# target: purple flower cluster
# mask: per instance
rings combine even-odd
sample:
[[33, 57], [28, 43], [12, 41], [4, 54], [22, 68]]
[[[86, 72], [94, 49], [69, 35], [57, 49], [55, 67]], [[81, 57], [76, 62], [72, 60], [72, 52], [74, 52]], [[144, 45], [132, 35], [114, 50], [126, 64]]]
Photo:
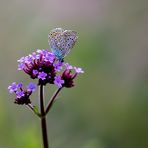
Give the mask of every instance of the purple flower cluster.
[[[18, 70], [22, 70], [29, 75], [32, 79], [36, 79], [35, 78], [39, 79], [39, 85], [45, 85], [48, 83], [57, 85], [59, 88], [62, 87], [69, 87], [67, 88], [74, 86], [74, 82], [73, 81], [75, 77], [76, 77], [78, 73], [83, 73], [83, 71], [81, 68], [77, 68], [72, 66], [67, 63], [62, 62], [57, 60], [56, 59], [55, 55], [47, 50], [43, 49], [42, 50], [38, 49], [37, 51], [27, 56], [23, 57], [18, 60], [19, 64], [18, 66]], [[76, 71], [74, 72], [76, 73], [72, 74], [72, 70]], [[65, 68], [63, 72], [62, 71], [63, 68]], [[59, 73], [62, 73], [60, 76]]]
[[23, 105], [24, 104], [28, 104], [32, 102], [30, 101], [29, 97], [32, 93], [32, 92], [36, 90], [37, 86], [36, 84], [32, 83], [31, 83], [28, 85], [27, 86], [24, 90], [23, 85], [20, 81], [18, 84], [15, 82], [13, 82], [9, 87], [8, 85], [8, 89], [11, 94], [14, 93], [16, 96], [15, 101], [14, 103]]
[[54, 70], [58, 67], [54, 65], [55, 61], [55, 57], [52, 53], [47, 50], [41, 49], [43, 50], [38, 49], [37, 51], [27, 56], [23, 57], [18, 60], [19, 64], [18, 66], [18, 70], [22, 70], [29, 75], [30, 75], [31, 78], [34, 79], [36, 78], [39, 79], [39, 84], [47, 85], [45, 84], [49, 83], [53, 84], [54, 78], [56, 75], [56, 70]]
[[67, 63], [65, 63], [65, 69], [62, 74], [61, 79], [64, 80], [63, 87], [65, 87], [69, 88], [74, 86], [74, 81], [73, 81], [79, 73], [84, 73], [84, 71], [80, 68], [78, 68], [74, 66], [74, 67], [70, 65]]
[[[47, 50], [43, 49], [37, 49], [37, 51], [32, 53], [27, 56], [23, 57], [18, 60], [19, 64], [18, 65], [18, 70], [24, 71], [27, 74], [33, 79], [38, 79], [38, 85], [45, 85], [48, 83], [57, 85], [58, 88], [65, 87], [69, 88], [74, 86], [74, 80], [79, 73], [84, 73], [84, 72], [81, 68], [77, 68], [72, 66], [67, 63], [62, 62], [56, 59], [55, 55]], [[36, 88], [38, 86], [32, 83], [31, 83], [26, 87], [28, 88], [23, 89], [23, 85], [24, 84], [20, 83], [13, 82], [8, 88], [9, 92], [11, 93], [15, 93], [16, 97], [15, 99], [15, 103], [20, 104], [27, 104], [31, 103], [30, 98], [29, 98], [32, 93]]]

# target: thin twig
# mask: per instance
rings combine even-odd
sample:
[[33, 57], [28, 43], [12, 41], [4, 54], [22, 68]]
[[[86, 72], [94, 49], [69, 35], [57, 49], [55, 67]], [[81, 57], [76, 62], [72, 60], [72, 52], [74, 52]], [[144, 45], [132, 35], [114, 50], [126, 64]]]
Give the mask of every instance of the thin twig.
[[45, 111], [45, 115], [48, 113], [54, 102], [56, 97], [62, 88], [63, 87], [59, 88], [58, 88], [53, 95], [49, 101]]

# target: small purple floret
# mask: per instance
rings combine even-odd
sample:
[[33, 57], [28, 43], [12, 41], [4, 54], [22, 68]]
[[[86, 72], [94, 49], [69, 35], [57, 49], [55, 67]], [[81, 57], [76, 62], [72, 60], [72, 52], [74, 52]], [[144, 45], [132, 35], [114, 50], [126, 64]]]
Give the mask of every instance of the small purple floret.
[[49, 61], [49, 62], [53, 63], [53, 62], [55, 58], [55, 57], [52, 53], [48, 52], [45, 54], [45, 61]]
[[23, 70], [25, 66], [25, 64], [24, 63], [20, 63], [19, 65], [18, 63], [18, 70]]
[[33, 74], [36, 76], [38, 74], [38, 70], [33, 70]]
[[85, 72], [81, 69], [83, 68], [79, 68], [75, 67], [74, 68], [77, 74], [78, 73], [83, 73]]
[[65, 63], [65, 65], [66, 69], [71, 70], [73, 69], [73, 65], [72, 67], [69, 63]]
[[23, 84], [23, 83], [20, 82], [17, 84], [18, 88], [22, 88]]
[[21, 63], [25, 61], [25, 57], [21, 57], [19, 60], [16, 61]]
[[55, 83], [60, 89], [62, 86], [63, 83], [64, 85], [64, 80], [61, 79], [61, 76], [56, 76], [54, 81], [54, 85]]
[[20, 98], [24, 96], [25, 96], [25, 95], [24, 91], [18, 91], [16, 92], [17, 98], [21, 99]]
[[13, 82], [9, 87], [8, 85], [8, 89], [10, 93], [13, 93], [17, 91], [17, 86], [16, 82]]
[[54, 63], [54, 66], [56, 71], [61, 71], [62, 69], [63, 63], [59, 61], [56, 63]]
[[39, 72], [38, 78], [42, 80], [45, 80], [47, 75], [47, 74], [43, 72]]
[[27, 91], [31, 92], [36, 90], [37, 86], [37, 85], [31, 82], [31, 84], [30, 82], [28, 86], [27, 87]]

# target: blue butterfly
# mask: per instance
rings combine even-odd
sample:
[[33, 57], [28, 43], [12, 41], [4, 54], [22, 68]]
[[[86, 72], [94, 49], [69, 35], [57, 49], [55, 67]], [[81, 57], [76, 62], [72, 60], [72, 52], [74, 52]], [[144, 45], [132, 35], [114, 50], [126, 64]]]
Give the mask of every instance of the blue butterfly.
[[69, 30], [65, 30], [61, 28], [56, 28], [52, 30], [51, 31], [48, 36], [48, 42], [51, 48], [52, 53], [54, 54], [59, 61], [63, 61], [64, 57], [68, 54], [75, 44], [77, 40], [78, 36], [77, 38], [77, 33], [75, 31]]

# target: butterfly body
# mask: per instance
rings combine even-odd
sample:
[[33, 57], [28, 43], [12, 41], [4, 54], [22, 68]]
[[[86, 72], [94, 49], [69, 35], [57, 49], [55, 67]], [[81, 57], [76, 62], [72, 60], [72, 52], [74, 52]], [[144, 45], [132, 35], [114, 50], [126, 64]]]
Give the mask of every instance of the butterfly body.
[[77, 33], [75, 31], [69, 30], [64, 30], [61, 28], [58, 28], [54, 29], [49, 33], [48, 38], [48, 42], [51, 48], [51, 50], [58, 60], [62, 61], [64, 57], [68, 54], [75, 44], [77, 40]]

